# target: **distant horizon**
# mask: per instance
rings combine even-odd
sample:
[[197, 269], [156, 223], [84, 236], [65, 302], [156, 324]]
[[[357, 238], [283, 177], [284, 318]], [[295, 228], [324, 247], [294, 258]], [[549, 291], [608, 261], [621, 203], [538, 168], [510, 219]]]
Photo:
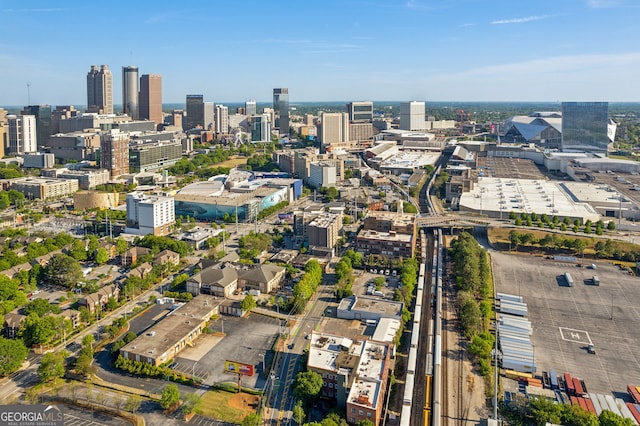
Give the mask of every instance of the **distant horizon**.
[[[163, 0], [152, 3], [112, 0], [106, 8], [101, 2], [53, 3], [43, 0], [0, 4], [3, 19], [0, 33], [0, 105], [77, 104], [87, 103], [86, 77], [92, 65], [108, 65], [113, 75], [113, 101], [122, 102], [122, 66], [136, 66], [141, 74], [161, 75], [164, 103], [181, 103], [188, 93], [204, 94], [205, 99], [264, 99], [268, 104], [273, 88], [288, 87], [291, 102], [338, 102], [333, 99], [360, 99], [439, 100], [443, 102], [551, 102], [563, 100], [640, 103], [640, 85], [636, 83], [640, 60], [640, 27], [637, 23], [640, 7], [638, 0], [539, 0], [535, 2], [506, 2], [502, 0], [404, 0], [397, 2], [382, 0], [326, 0], [319, 6], [311, 2], [246, 0], [240, 10], [235, 2], [184, 2], [177, 4]], [[67, 35], [67, 28], [75, 28], [77, 36]], [[108, 31], [122, 27], [128, 31]]]

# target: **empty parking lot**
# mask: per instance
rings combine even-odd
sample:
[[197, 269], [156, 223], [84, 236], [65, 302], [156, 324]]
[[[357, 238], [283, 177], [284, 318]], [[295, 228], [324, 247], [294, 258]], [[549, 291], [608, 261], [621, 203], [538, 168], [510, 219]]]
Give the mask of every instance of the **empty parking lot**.
[[[589, 391], [600, 393], [624, 392], [628, 383], [640, 385], [640, 352], [638, 345], [640, 334], [640, 279], [629, 275], [609, 262], [598, 262], [596, 270], [578, 267], [570, 263], [559, 263], [532, 256], [493, 252], [492, 257], [496, 291], [520, 295], [528, 305], [529, 318], [533, 326], [532, 340], [539, 373], [553, 369], [558, 373], [568, 372], [584, 379]], [[573, 278], [574, 286], [569, 288], [561, 276], [568, 271]], [[595, 273], [600, 277], [600, 286], [594, 286], [591, 279]], [[594, 345], [596, 354], [589, 354], [586, 347], [590, 344]]]

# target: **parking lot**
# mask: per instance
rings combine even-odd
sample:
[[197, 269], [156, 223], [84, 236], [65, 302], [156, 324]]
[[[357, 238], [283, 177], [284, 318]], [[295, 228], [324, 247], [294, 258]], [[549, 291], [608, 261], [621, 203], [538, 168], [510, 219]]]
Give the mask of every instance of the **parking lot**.
[[[560, 263], [533, 256], [491, 252], [496, 291], [522, 296], [528, 305], [528, 315], [533, 327], [532, 340], [539, 374], [552, 368], [559, 374], [567, 372], [584, 380], [589, 391], [598, 393], [625, 392], [627, 384], [640, 385], [640, 354], [638, 347], [640, 336], [640, 279], [629, 275], [610, 262], [597, 262], [595, 270], [569, 263]], [[570, 272], [574, 282], [572, 287], [567, 286], [561, 275]], [[594, 286], [591, 278], [597, 274], [600, 280], [600, 286]], [[588, 354], [587, 346], [594, 344], [595, 354]]]
[[[398, 276], [393, 276], [391, 271], [389, 269], [389, 275], [385, 275], [387, 270], [383, 269], [376, 269], [377, 273], [370, 272], [358, 271], [352, 287], [353, 293], [357, 295], [366, 295], [383, 297], [389, 299], [393, 299], [398, 280]], [[377, 277], [381, 277], [385, 279], [385, 283], [379, 291], [383, 293], [381, 294], [372, 292], [375, 291], [374, 281]], [[369, 268], [369, 271], [373, 271], [374, 269]]]
[[[251, 313], [248, 317], [244, 318], [225, 316], [220, 317], [210, 328], [218, 333], [224, 329], [224, 338], [205, 335], [197, 339], [194, 348], [185, 349], [175, 360], [173, 368], [182, 371], [190, 373], [194, 372], [200, 377], [205, 378], [205, 384], [209, 385], [224, 382], [234, 382], [238, 379], [236, 375], [224, 372], [224, 362], [227, 360], [254, 365], [256, 374], [251, 377], [243, 377], [242, 382], [244, 387], [260, 388], [264, 386], [264, 376], [262, 372], [262, 361], [265, 356], [267, 365], [271, 355], [269, 351], [275, 341], [279, 328], [279, 321], [273, 318]], [[201, 346], [205, 346], [202, 351]]]

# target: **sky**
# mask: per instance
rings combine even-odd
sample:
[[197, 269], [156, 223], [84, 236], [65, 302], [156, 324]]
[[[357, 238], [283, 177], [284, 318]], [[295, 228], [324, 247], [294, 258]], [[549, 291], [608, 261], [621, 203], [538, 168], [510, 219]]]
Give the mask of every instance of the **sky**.
[[122, 104], [121, 67], [136, 65], [141, 74], [161, 74], [163, 83], [163, 103], [184, 103], [187, 94], [202, 94], [207, 102], [271, 101], [273, 87], [289, 87], [290, 102], [363, 100], [386, 101], [587, 101], [640, 102], [640, 0], [321, 0], [168, 1], [162, 0], [58, 1], [0, 0], [0, 105], [50, 104], [55, 105], [86, 105], [86, 75], [92, 65], [107, 64], [113, 73], [114, 104]]

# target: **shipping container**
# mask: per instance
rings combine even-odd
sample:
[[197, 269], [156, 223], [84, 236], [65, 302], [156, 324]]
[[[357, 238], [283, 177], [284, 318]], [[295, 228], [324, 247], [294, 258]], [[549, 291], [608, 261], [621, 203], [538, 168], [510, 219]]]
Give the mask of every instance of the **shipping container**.
[[555, 371], [556, 370], [550, 370], [549, 374], [551, 387], [553, 390], [558, 389], [558, 384], [557, 375]]
[[598, 401], [602, 410], [609, 410], [608, 403], [606, 399], [605, 395], [601, 394], [597, 394]]
[[627, 407], [633, 416], [636, 422], [639, 423], [640, 423], [640, 411], [637, 409], [636, 404], [635, 404], [628, 402], [626, 403]]
[[628, 385], [627, 389], [632, 398], [635, 402], [636, 403], [640, 403], [640, 392], [638, 392], [637, 387], [632, 385]]
[[507, 358], [503, 357], [502, 362], [502, 367], [505, 369], [524, 372], [535, 373], [536, 369], [535, 363], [533, 366], [531, 360], [523, 360], [516, 358]]
[[568, 395], [571, 396], [575, 395], [575, 390], [574, 386], [573, 381], [569, 373], [565, 373], [564, 375], [565, 389]]
[[573, 383], [574, 387], [575, 395], [580, 397], [584, 397], [585, 393], [581, 382], [580, 379], [574, 377], [573, 379]]
[[590, 393], [589, 395], [593, 405], [596, 412], [597, 413], [595, 413], [598, 417], [602, 411], [599, 400], [596, 394]]
[[570, 273], [568, 272], [567, 271], [564, 275], [565, 280], [568, 286], [571, 287], [572, 287], [574, 283], [573, 278], [572, 278]]
[[593, 275], [592, 280], [593, 285], [598, 286], [600, 285], [600, 281], [598, 276], [597, 275]]
[[595, 415], [598, 415], [594, 406], [594, 404], [591, 399], [585, 398], [584, 399], [586, 403], [587, 407], [587, 408], [589, 412]]
[[623, 400], [620, 398], [616, 398], [615, 401], [623, 417], [629, 419], [636, 424], [637, 424], [635, 419]]
[[605, 398], [607, 402], [608, 408], [611, 411], [620, 416], [622, 416], [622, 414], [616, 403], [614, 398], [610, 395], [605, 395]]
[[521, 296], [517, 296], [515, 295], [502, 293], [498, 292], [497, 294], [496, 292], [496, 298], [501, 301], [505, 300], [517, 302], [523, 303], [523, 299]]

